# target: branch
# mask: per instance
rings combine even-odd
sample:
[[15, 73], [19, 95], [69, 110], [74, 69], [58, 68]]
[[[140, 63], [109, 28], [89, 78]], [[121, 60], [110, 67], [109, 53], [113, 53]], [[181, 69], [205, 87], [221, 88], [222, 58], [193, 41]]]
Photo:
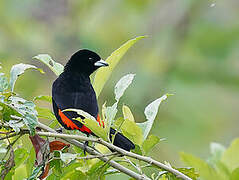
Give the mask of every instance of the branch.
[[[56, 137], [66, 139], [68, 142], [77, 144], [82, 148], [83, 144], [75, 140], [88, 141], [95, 142], [103, 145], [114, 151], [115, 151], [125, 156], [131, 157], [148, 163], [156, 166], [160, 168], [168, 171], [175, 175], [175, 176], [184, 180], [193, 180], [179, 171], [162, 163], [155, 160], [150, 157], [143, 156], [130, 152], [129, 152], [103, 140], [100, 138], [94, 138], [77, 135], [72, 135], [55, 133], [52, 129], [40, 123], [39, 122], [39, 127], [46, 130], [51, 132], [37, 132], [38, 135], [52, 137]], [[89, 149], [89, 153], [95, 155], [99, 155], [101, 154], [97, 152], [91, 148], [85, 150], [88, 152]], [[114, 161], [113, 160], [113, 165], [110, 162], [109, 161], [110, 165], [122, 172], [125, 172], [117, 168], [120, 168], [118, 167], [119, 164]], [[135, 179], [141, 179], [144, 177], [143, 180], [146, 177], [142, 176], [132, 171], [131, 172], [133, 172], [135, 176], [137, 174], [137, 178]], [[101, 157], [100, 159], [106, 162], [106, 157]], [[121, 168], [123, 167], [123, 170], [125, 170], [125, 167], [122, 166]], [[117, 167], [112, 166], [116, 165], [117, 163]], [[125, 173], [129, 175], [129, 172]], [[130, 174], [130, 176], [133, 177], [131, 173]]]
[[[119, 171], [124, 173], [131, 177], [132, 177], [138, 180], [149, 180], [151, 179], [143, 175], [141, 175], [127, 168], [112, 160], [109, 161], [109, 158], [101, 156], [102, 154], [98, 152], [92, 148], [88, 146], [85, 147], [84, 144], [71, 137], [59, 137], [72, 144], [81, 148], [81, 149], [85, 149], [89, 154], [94, 155], [100, 156], [99, 158], [101, 160], [110, 164], [110, 166], [111, 166]], [[56, 131], [45, 125], [39, 122], [38, 125], [38, 127], [47, 131], [51, 132], [51, 134], [57, 134], [57, 136], [49, 136], [52, 137], [56, 137], [60, 134], [58, 133], [56, 133]], [[41, 135], [45, 136], [41, 133], [45, 133], [43, 132], [38, 132], [37, 134]], [[87, 137], [81, 136], [79, 136], [85, 138]], [[46, 132], [45, 132], [46, 134], [50, 134]], [[85, 141], [84, 139], [83, 141]]]

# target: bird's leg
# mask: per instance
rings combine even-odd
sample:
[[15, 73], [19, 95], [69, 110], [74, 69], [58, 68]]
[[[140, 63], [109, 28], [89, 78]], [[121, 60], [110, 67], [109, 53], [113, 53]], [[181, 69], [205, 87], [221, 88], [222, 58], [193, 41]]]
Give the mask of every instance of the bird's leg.
[[61, 127], [54, 130], [58, 133], [63, 133], [63, 128]]
[[[86, 149], [89, 143], [89, 141], [85, 141], [84, 143], [84, 147], [83, 150], [85, 156], [86, 154]], [[87, 134], [87, 137], [89, 137], [89, 134]]]

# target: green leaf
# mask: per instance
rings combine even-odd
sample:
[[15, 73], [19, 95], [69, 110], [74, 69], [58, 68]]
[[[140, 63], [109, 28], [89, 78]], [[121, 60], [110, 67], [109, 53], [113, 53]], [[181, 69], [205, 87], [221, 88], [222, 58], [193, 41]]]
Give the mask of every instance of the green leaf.
[[24, 162], [27, 158], [29, 154], [28, 153], [26, 149], [24, 148], [19, 148], [14, 151], [15, 159], [15, 168], [16, 168], [22, 164], [23, 162], [24, 164]]
[[37, 179], [37, 178], [41, 171], [43, 167], [43, 165], [40, 165], [38, 166], [34, 169], [32, 174], [31, 175], [27, 180], [33, 180]]
[[8, 89], [9, 86], [7, 78], [2, 75], [4, 74], [0, 74], [0, 92], [2, 92]]
[[78, 118], [74, 119], [77, 120], [83, 124], [88, 128], [95, 134], [99, 137], [100, 137], [105, 140], [108, 141], [108, 134], [106, 128], [100, 127], [98, 122], [97, 122], [95, 118], [88, 113], [83, 111], [84, 110], [74, 109], [66, 109], [62, 112], [67, 111], [73, 111], [77, 113], [77, 114], [82, 116], [86, 118], [84, 119]]
[[102, 90], [105, 84], [109, 78], [114, 69], [120, 60], [130, 47], [136, 43], [139, 40], [143, 38], [145, 38], [145, 36], [140, 36], [138, 37], [137, 37], [128, 41], [119, 48], [112, 53], [106, 60], [107, 63], [109, 63], [109, 67], [105, 68], [102, 68], [97, 71], [95, 75], [93, 86], [97, 96], [98, 97]]
[[142, 151], [139, 145], [135, 144], [135, 149], [131, 150], [132, 152], [140, 155], [143, 155]]
[[125, 136], [131, 140], [136, 144], [140, 146], [143, 142], [143, 139], [142, 130], [135, 122], [131, 121], [130, 121], [127, 119], [126, 118], [121, 127], [122, 132]]
[[121, 98], [125, 91], [132, 82], [134, 78], [135, 74], [128, 74], [124, 76], [117, 82], [117, 84], [115, 86], [115, 91], [114, 89], [115, 97], [116, 101], [119, 101], [120, 97]]
[[80, 167], [84, 166], [85, 162], [84, 163], [84, 164], [77, 162], [73, 162], [71, 163], [65, 167], [63, 168], [62, 177], [61, 175], [61, 180], [65, 180], [74, 179], [78, 180], [79, 178], [79, 180], [84, 179], [82, 180], [87, 179], [85, 174], [80, 171], [79, 168]]
[[199, 172], [200, 178], [200, 179], [205, 180], [223, 180], [223, 178], [219, 176], [217, 172], [204, 161], [199, 158], [196, 157], [192, 155], [188, 154], [181, 152], [183, 153], [180, 153], [181, 160], [187, 165], [191, 167], [194, 167], [197, 172]]
[[7, 152], [7, 148], [5, 147], [8, 146], [4, 143], [1, 143], [0, 146], [0, 154], [5, 154]]
[[20, 63], [20, 64], [13, 65], [10, 72], [10, 87], [12, 92], [14, 90], [14, 86], [16, 81], [19, 76], [25, 72], [25, 70], [30, 69], [36, 69], [40, 71], [41, 72], [43, 71], [41, 70], [35, 66], [27, 64]]
[[26, 167], [28, 178], [32, 173], [32, 172], [34, 165], [36, 157], [34, 148], [31, 148], [28, 158], [26, 162]]
[[23, 118], [24, 123], [25, 123], [30, 131], [30, 135], [33, 135], [35, 132], [35, 127], [37, 126], [38, 122], [37, 117], [31, 114], [27, 113], [26, 113]]
[[36, 109], [38, 113], [38, 118], [40, 118], [50, 120], [56, 120], [56, 117], [55, 116], [50, 109], [44, 108], [43, 108], [36, 106], [35, 110]]
[[232, 173], [230, 177], [230, 180], [238, 180], [239, 178], [239, 168], [236, 168]]
[[105, 180], [105, 178], [104, 174], [110, 166], [108, 165], [110, 164], [100, 161], [96, 163], [95, 163], [87, 173], [88, 176], [90, 180]]
[[151, 149], [157, 144], [160, 142], [160, 138], [154, 135], [149, 135], [145, 141], [143, 142], [142, 147], [143, 150], [145, 154], [148, 154]]
[[199, 178], [200, 175], [196, 172], [194, 168], [177, 168], [177, 170], [181, 172], [194, 180], [197, 180], [195, 179]]
[[129, 107], [125, 105], [123, 105], [122, 110], [124, 118], [125, 119], [127, 119], [131, 121], [135, 122], [134, 117]]
[[16, 109], [11, 106], [11, 105], [0, 102], [0, 107], [1, 107], [0, 111], [3, 121], [9, 121], [13, 118], [10, 117], [13, 115], [18, 116], [20, 117], [21, 115]]
[[154, 101], [148, 105], [145, 109], [144, 113], [146, 117], [147, 121], [146, 121], [142, 123], [136, 123], [142, 128], [143, 132], [143, 139], [144, 141], [147, 137], [151, 129], [154, 122], [156, 116], [158, 112], [159, 105], [160, 105], [162, 101], [166, 100], [168, 96], [168, 94], [166, 94], [159, 98]]
[[69, 163], [77, 158], [77, 154], [68, 153], [64, 153], [60, 152], [60, 157], [61, 159], [64, 163], [69, 164]]
[[231, 171], [232, 171], [237, 168], [239, 167], [239, 152], [238, 154], [239, 150], [239, 138], [236, 139], [232, 142], [230, 146], [223, 154], [221, 160], [229, 169]]
[[33, 101], [45, 101], [51, 103], [52, 103], [52, 97], [51, 96], [41, 95], [42, 96], [38, 96], [33, 99]]
[[48, 54], [39, 54], [39, 55], [32, 57], [35, 59], [39, 60], [45, 64], [58, 76], [64, 71], [64, 66], [59, 63], [55, 62]]

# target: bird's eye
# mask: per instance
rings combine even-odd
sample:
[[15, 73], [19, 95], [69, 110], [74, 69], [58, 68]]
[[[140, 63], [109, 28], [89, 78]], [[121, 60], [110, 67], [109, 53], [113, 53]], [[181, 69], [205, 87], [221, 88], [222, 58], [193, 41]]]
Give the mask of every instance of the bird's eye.
[[89, 60], [90, 60], [94, 59], [90, 57]]

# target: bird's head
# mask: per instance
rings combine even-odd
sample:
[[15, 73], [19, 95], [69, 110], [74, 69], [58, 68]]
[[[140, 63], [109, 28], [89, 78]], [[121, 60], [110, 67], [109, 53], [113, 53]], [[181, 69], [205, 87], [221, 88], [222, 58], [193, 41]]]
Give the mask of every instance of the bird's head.
[[84, 73], [88, 74], [89, 75], [99, 68], [103, 66], [108, 66], [108, 63], [100, 58], [100, 56], [94, 52], [86, 49], [82, 49], [73, 54], [70, 59], [67, 63], [65, 67], [65, 71]]

